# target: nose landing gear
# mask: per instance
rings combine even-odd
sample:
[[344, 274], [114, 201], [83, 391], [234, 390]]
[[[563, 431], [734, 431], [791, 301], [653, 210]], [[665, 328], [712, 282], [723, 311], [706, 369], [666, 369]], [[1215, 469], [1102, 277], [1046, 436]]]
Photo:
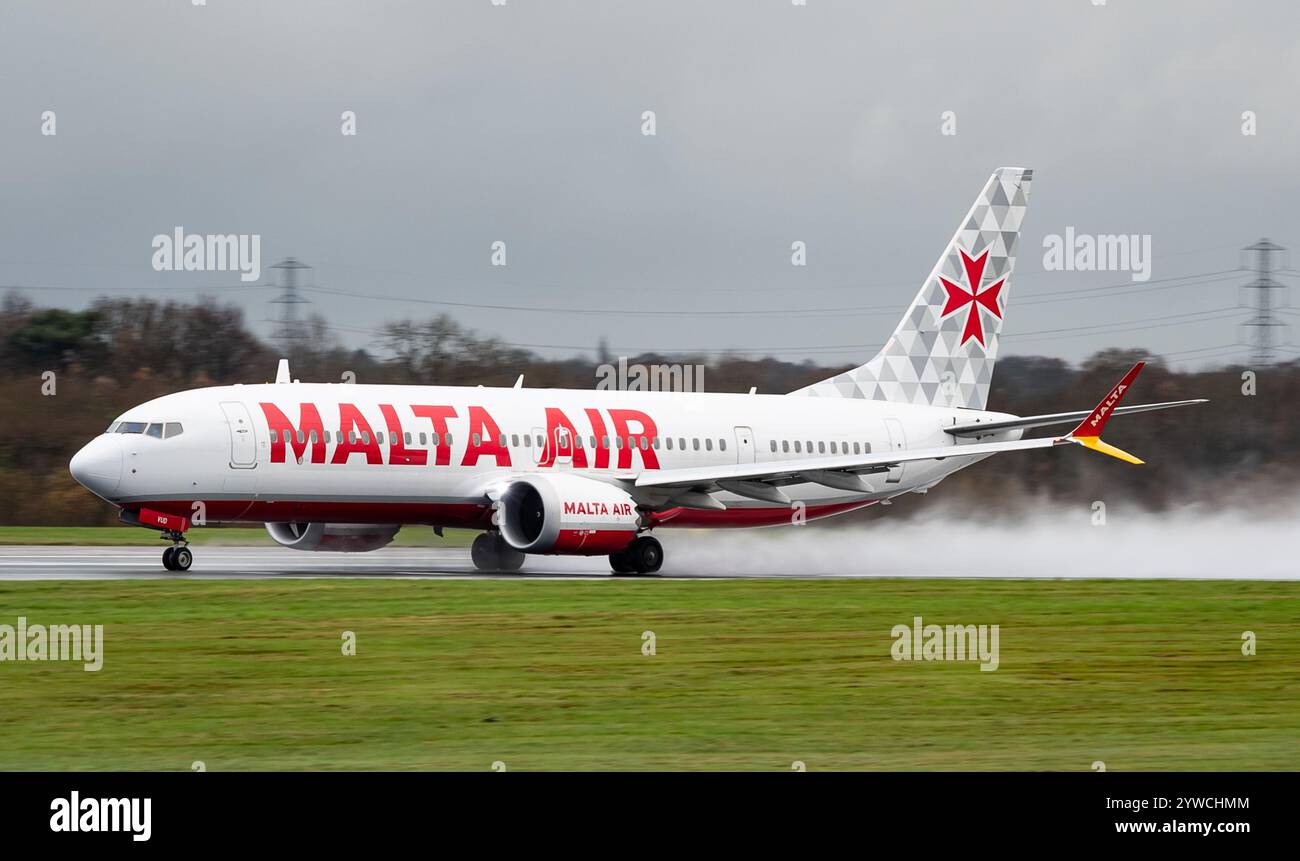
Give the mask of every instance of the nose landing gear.
[[166, 548], [163, 553], [162, 559], [164, 567], [170, 571], [186, 572], [190, 569], [193, 559], [192, 551], [188, 548], [183, 532], [167, 530], [163, 532], [162, 537], [173, 541], [173, 546]]

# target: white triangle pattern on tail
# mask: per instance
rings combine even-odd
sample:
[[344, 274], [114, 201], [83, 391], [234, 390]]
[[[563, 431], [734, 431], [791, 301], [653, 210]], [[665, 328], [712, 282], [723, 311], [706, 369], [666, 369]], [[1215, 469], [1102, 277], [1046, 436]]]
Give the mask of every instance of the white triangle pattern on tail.
[[[884, 348], [867, 364], [794, 392], [802, 395], [861, 398], [891, 402], [985, 409], [1014, 267], [1017, 243], [1030, 192], [1032, 169], [1002, 168], [995, 171]], [[999, 314], [973, 301], [943, 317], [948, 295], [941, 278], [977, 293], [1005, 279], [995, 299]], [[988, 250], [980, 285], [970, 285], [962, 253], [975, 260]], [[984, 343], [973, 337], [963, 338], [969, 314], [976, 314]]]

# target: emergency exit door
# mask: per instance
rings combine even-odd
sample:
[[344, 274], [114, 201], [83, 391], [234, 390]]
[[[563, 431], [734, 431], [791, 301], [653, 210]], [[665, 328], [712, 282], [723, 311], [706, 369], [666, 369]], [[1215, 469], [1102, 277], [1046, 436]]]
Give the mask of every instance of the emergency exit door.
[[[903, 426], [900, 420], [887, 417], [884, 421], [890, 444], [890, 451], [902, 453], [906, 448], [906, 441]], [[897, 483], [901, 482], [905, 466], [901, 464], [889, 469], [885, 483]]]
[[756, 460], [754, 439], [752, 429], [748, 427], [736, 426], [734, 430], [738, 464], [752, 463]]

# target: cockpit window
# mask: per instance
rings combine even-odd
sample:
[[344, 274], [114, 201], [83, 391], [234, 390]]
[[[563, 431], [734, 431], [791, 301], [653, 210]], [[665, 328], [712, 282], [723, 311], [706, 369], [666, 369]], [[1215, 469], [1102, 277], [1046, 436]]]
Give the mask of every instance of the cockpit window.
[[142, 434], [159, 439], [168, 439], [183, 434], [183, 425], [178, 422], [143, 422], [115, 421], [105, 433], [132, 434]]

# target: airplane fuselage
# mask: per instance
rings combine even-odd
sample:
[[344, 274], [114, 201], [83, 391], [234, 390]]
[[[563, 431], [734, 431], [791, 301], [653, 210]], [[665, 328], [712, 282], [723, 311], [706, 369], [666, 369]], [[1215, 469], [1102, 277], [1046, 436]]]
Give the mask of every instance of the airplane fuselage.
[[[165, 396], [130, 409], [79, 454], [78, 475], [96, 494], [128, 511], [144, 508], [184, 518], [201, 512], [207, 523], [312, 521], [491, 527], [492, 506], [484, 494], [494, 485], [518, 475], [568, 473], [627, 488], [645, 471], [962, 445], [942, 430], [947, 425], [1008, 417], [1002, 413], [865, 400], [793, 396], [547, 389], [292, 383], [203, 388]], [[930, 486], [976, 458], [908, 463], [869, 477], [873, 493], [851, 492], [805, 482], [783, 487], [788, 505], [721, 492], [714, 495], [726, 510], [672, 506], [633, 491], [650, 508], [654, 526], [748, 526], [781, 524], [835, 514]], [[1014, 439], [1016, 431], [995, 438]]]

